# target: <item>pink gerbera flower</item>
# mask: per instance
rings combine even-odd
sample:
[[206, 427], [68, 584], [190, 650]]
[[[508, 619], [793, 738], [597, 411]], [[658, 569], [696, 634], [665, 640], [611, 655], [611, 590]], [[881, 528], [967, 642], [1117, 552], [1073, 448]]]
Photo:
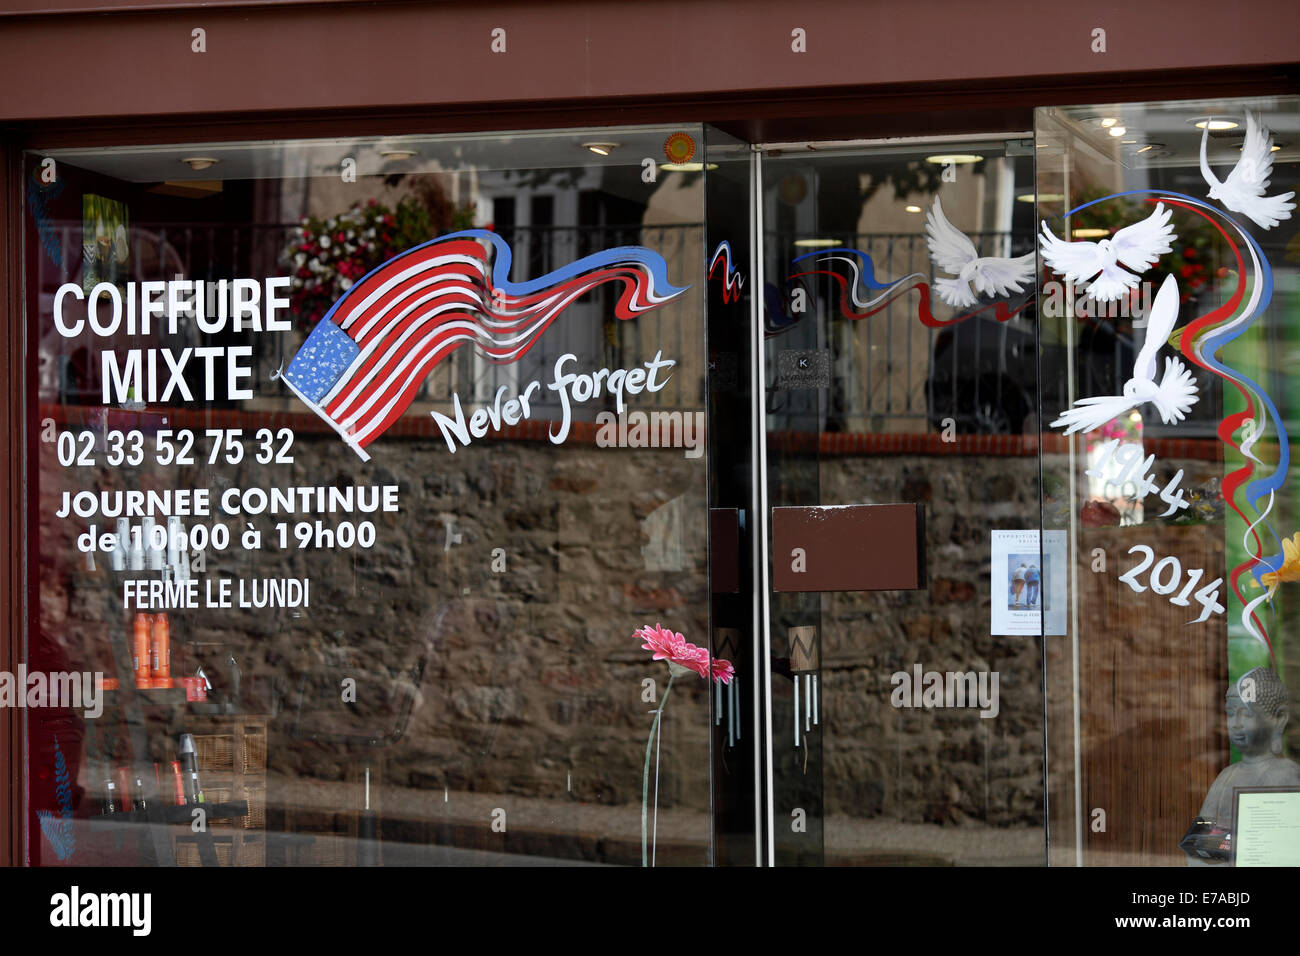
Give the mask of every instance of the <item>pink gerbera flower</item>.
[[636, 631], [634, 635], [644, 641], [642, 647], [653, 652], [653, 660], [666, 660], [670, 665], [689, 669], [703, 677], [728, 683], [734, 675], [734, 669], [730, 663], [719, 658], [711, 664], [708, 651], [685, 640], [684, 635], [663, 628], [658, 622], [653, 628], [646, 626]]
[[636, 631], [634, 636], [644, 640], [642, 647], [653, 652], [653, 660], [672, 660], [682, 653], [687, 644], [683, 635], [662, 627], [657, 623], [653, 628], [646, 626]]

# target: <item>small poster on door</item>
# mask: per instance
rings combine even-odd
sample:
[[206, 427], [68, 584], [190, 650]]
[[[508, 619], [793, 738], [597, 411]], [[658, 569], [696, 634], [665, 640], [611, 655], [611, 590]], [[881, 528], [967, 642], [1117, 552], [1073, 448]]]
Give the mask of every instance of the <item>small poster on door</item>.
[[1043, 634], [1057, 636], [1066, 634], [1066, 531], [1049, 531], [1042, 534], [1037, 530], [993, 530], [991, 534], [991, 634], [1006, 636]]

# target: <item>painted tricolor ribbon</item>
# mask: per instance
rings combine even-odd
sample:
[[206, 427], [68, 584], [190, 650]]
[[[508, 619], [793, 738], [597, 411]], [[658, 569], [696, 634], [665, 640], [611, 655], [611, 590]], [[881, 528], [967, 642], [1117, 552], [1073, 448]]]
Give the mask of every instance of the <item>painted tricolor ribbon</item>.
[[735, 267], [733, 260], [733, 253], [728, 240], [721, 240], [718, 245], [708, 266], [707, 279], [712, 280], [720, 265], [722, 269], [721, 283], [724, 304], [729, 304], [739, 300], [744, 278]]
[[[939, 328], [956, 324], [992, 308], [996, 322], [1007, 322], [1034, 300], [1031, 296], [1013, 310], [1004, 298], [990, 302], [946, 320], [936, 319], [931, 308], [931, 292], [928, 273], [916, 272], [885, 283], [877, 280], [874, 263], [870, 255], [860, 250], [845, 247], [823, 250], [796, 257], [793, 262], [798, 263], [811, 258], [818, 264], [825, 263], [827, 267], [792, 273], [788, 281], [811, 275], [827, 275], [841, 287], [840, 310], [845, 319], [858, 320], [875, 315], [912, 290], [918, 291], [917, 317], [926, 327]], [[868, 298], [859, 296], [859, 289], [864, 286], [868, 291], [880, 294]]]
[[618, 319], [628, 320], [671, 301], [689, 288], [671, 285], [663, 256], [644, 247], [619, 247], [595, 253], [540, 277], [522, 282], [511, 282], [512, 251], [501, 237], [487, 230], [465, 230], [423, 243], [383, 263], [349, 288], [320, 320], [280, 377], [293, 393], [332, 427], [363, 460], [370, 460], [365, 449], [409, 407], [431, 370], [466, 343], [497, 364], [517, 362], [565, 308], [605, 282], [622, 285], [614, 310]]
[[[1272, 589], [1247, 603], [1238, 583], [1242, 573], [1250, 569], [1258, 585], [1262, 573], [1279, 571], [1284, 559], [1281, 539], [1267, 519], [1273, 508], [1277, 492], [1285, 482], [1289, 468], [1289, 441], [1284, 422], [1266, 391], [1242, 373], [1222, 363], [1217, 357], [1222, 348], [1245, 332], [1263, 312], [1271, 300], [1273, 284], [1272, 269], [1257, 242], [1241, 224], [1217, 208], [1193, 196], [1165, 190], [1127, 190], [1089, 201], [1065, 213], [1067, 217], [1098, 203], [1130, 195], [1145, 195], [1150, 203], [1161, 202], [1185, 208], [1207, 220], [1224, 238], [1236, 261], [1237, 286], [1226, 303], [1191, 321], [1183, 330], [1179, 341], [1180, 351], [1194, 363], [1232, 384], [1246, 401], [1246, 410], [1224, 418], [1216, 431], [1219, 439], [1249, 460], [1226, 477], [1222, 485], [1225, 502], [1246, 524], [1243, 545], [1253, 558], [1233, 569], [1229, 579], [1234, 594], [1243, 605], [1242, 622], [1248, 634], [1265, 646], [1272, 658], [1273, 648], [1255, 610], [1272, 596]], [[1278, 467], [1269, 475], [1248, 482], [1260, 460], [1252, 450], [1272, 419], [1279, 449]], [[1265, 556], [1258, 532], [1262, 524], [1277, 542], [1278, 553]], [[1247, 502], [1259, 517], [1251, 521], [1236, 503], [1236, 491], [1244, 485]], [[1251, 261], [1253, 279], [1247, 299], [1244, 248]], [[1241, 428], [1244, 432], [1240, 444], [1231, 436]], [[1267, 502], [1262, 511], [1258, 503], [1267, 496]]]

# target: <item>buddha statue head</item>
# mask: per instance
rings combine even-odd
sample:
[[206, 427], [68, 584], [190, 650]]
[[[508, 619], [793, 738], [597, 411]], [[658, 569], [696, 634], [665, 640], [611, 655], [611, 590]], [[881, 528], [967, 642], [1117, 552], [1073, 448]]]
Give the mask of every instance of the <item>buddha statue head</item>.
[[1256, 667], [1245, 674], [1227, 690], [1225, 706], [1230, 741], [1244, 757], [1281, 756], [1283, 748], [1283, 733], [1288, 717], [1289, 696], [1285, 685], [1272, 668]]

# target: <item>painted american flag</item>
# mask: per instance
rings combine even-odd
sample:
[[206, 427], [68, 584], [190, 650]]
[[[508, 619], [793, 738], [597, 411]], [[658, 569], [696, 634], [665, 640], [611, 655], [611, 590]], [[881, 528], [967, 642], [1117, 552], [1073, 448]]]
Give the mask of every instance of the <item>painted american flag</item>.
[[513, 363], [523, 356], [564, 309], [600, 284], [617, 283], [621, 288], [614, 311], [619, 319], [628, 320], [671, 301], [689, 288], [670, 285], [663, 256], [644, 247], [619, 247], [595, 253], [538, 278], [518, 283], [510, 281], [511, 249], [499, 235], [485, 230], [466, 230], [431, 240], [388, 260], [350, 287], [313, 329], [281, 377], [288, 388], [334, 428], [364, 461], [370, 458], [365, 449], [407, 409], [430, 372], [459, 347], [469, 344], [495, 363]]

